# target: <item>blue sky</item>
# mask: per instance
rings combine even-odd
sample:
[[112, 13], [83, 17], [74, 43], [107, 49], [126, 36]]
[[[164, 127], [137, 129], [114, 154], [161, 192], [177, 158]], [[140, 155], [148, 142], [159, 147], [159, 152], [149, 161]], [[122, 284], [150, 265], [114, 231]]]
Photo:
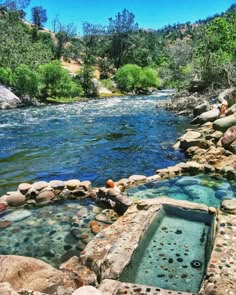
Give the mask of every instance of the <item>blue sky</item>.
[[[43, 6], [47, 11], [48, 17], [48, 21], [45, 26], [50, 29], [52, 28], [52, 21], [57, 14], [61, 22], [66, 24], [71, 22], [75, 23], [78, 28], [78, 32], [82, 34], [82, 23], [85, 21], [96, 24], [108, 25], [108, 17], [115, 17], [116, 14], [126, 8], [135, 15], [135, 19], [140, 28], [148, 28], [157, 29], [162, 27], [167, 24], [180, 23], [188, 21], [194, 21], [205, 18], [214, 14], [222, 12], [229, 8], [231, 4], [236, 2], [232, 0], [56, 0], [31, 0], [31, 6]], [[27, 19], [31, 19], [30, 8], [27, 11]]]

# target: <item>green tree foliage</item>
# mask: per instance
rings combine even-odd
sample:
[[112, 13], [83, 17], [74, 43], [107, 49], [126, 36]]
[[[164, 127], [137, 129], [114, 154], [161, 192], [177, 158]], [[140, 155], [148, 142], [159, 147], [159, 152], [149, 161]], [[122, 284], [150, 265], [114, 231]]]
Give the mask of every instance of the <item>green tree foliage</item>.
[[115, 67], [117, 68], [121, 67], [124, 63], [124, 60], [128, 53], [131, 48], [132, 43], [130, 39], [130, 34], [135, 31], [138, 30], [138, 25], [139, 24], [135, 23], [135, 18], [134, 14], [125, 9], [120, 13], [120, 12], [116, 15], [114, 19], [113, 18], [109, 18], [108, 32], [111, 37], [112, 42], [111, 40], [110, 56], [114, 61]]
[[62, 67], [59, 61], [53, 61], [49, 63], [42, 65], [39, 67], [39, 71], [41, 83], [41, 91], [42, 95], [44, 98], [51, 97], [73, 97], [83, 95], [83, 91], [80, 84], [73, 80], [71, 76], [67, 70], [63, 68]]
[[197, 48], [195, 60], [194, 59], [196, 72], [200, 80], [205, 81], [206, 85], [213, 88], [228, 87], [235, 85], [236, 81], [235, 75], [236, 67], [236, 15], [235, 10], [231, 11], [223, 17], [217, 17], [204, 26], [201, 27], [196, 33], [196, 40]]
[[13, 77], [14, 85], [15, 90], [17, 95], [22, 96], [27, 95], [32, 96], [34, 97], [38, 95], [39, 91], [39, 78], [37, 73], [28, 66], [26, 65], [21, 65], [17, 67]]
[[11, 12], [7, 13], [0, 14], [0, 32], [1, 30], [0, 39], [0, 66], [2, 67], [14, 69], [20, 65], [25, 64], [32, 67], [36, 67], [37, 65], [49, 62], [53, 56], [52, 48], [47, 44], [39, 38], [39, 40], [35, 42], [32, 42], [32, 36], [31, 29], [22, 22], [18, 13], [16, 12]]
[[13, 74], [11, 69], [10, 68], [6, 68], [0, 67], [0, 84], [2, 84], [6, 86], [11, 86], [13, 83]]
[[47, 22], [47, 14], [46, 9], [45, 9], [41, 6], [35, 6], [34, 8], [33, 6], [31, 10], [32, 14], [32, 20], [35, 25], [39, 28], [40, 28], [44, 25], [43, 24]]
[[151, 68], [145, 67], [147, 68], [141, 68], [140, 66], [132, 64], [127, 64], [119, 69], [116, 73], [115, 78], [116, 83], [120, 90], [127, 92], [133, 91], [138, 92], [142, 91], [146, 91], [151, 87], [159, 87], [161, 83], [160, 80], [157, 75], [156, 71]]

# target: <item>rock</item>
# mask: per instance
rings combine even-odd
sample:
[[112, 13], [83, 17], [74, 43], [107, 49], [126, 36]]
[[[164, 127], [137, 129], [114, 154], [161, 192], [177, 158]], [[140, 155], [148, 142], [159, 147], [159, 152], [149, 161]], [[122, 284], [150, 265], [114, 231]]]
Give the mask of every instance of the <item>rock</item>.
[[0, 110], [9, 109], [19, 107], [23, 105], [20, 99], [12, 92], [8, 89], [2, 85], [0, 85]]
[[132, 182], [137, 183], [144, 182], [145, 181], [147, 177], [143, 175], [133, 175], [129, 177], [129, 180]]
[[91, 188], [91, 182], [89, 181], [82, 181], [81, 183], [80, 181], [79, 187], [83, 188], [86, 192], [87, 191]]
[[0, 283], [0, 295], [19, 295], [19, 293], [18, 293], [14, 290], [12, 288], [10, 284], [6, 282], [2, 283]]
[[29, 190], [30, 188], [31, 190], [32, 185], [28, 183], [22, 183], [18, 186], [18, 190], [24, 195], [26, 195]]
[[5, 201], [1, 200], [0, 203], [0, 212], [5, 211], [8, 207], [8, 203]]
[[219, 116], [220, 114], [220, 110], [218, 109], [215, 109], [211, 110], [207, 112], [203, 113], [197, 117], [192, 120], [191, 123], [192, 124], [203, 124], [207, 122], [212, 122], [216, 120]]
[[204, 102], [201, 104], [196, 106], [193, 110], [193, 116], [196, 117], [209, 110], [209, 104], [208, 102]]
[[31, 199], [35, 199], [39, 192], [38, 193], [38, 189], [37, 191], [33, 186], [32, 188], [30, 188], [26, 195], [25, 195], [27, 199], [30, 198]]
[[196, 131], [187, 131], [184, 135], [179, 138], [180, 140], [187, 139], [196, 139], [201, 137], [201, 133]]
[[74, 256], [60, 266], [60, 270], [61, 270], [68, 273], [76, 275], [75, 276], [75, 280], [77, 287], [79, 287], [85, 285], [95, 285], [97, 282], [95, 273], [93, 272], [87, 267], [80, 264], [79, 257], [75, 256]]
[[213, 207], [209, 207], [208, 210], [209, 213], [212, 214], [216, 214], [217, 213], [217, 209]]
[[225, 99], [227, 102], [229, 107], [230, 107], [234, 104], [236, 103], [236, 88], [230, 88], [228, 89], [227, 89], [220, 93], [218, 97], [218, 98], [220, 102], [221, 100], [222, 104]]
[[80, 185], [80, 181], [76, 179], [71, 179], [73, 180], [66, 181], [65, 184], [66, 185], [68, 190], [73, 190], [78, 186]]
[[49, 182], [49, 185], [55, 190], [63, 190], [65, 186], [65, 183], [63, 181], [57, 180], [53, 180]]
[[48, 187], [48, 183], [44, 181], [41, 181], [33, 183], [32, 188], [33, 188], [38, 191], [39, 191], [47, 187]]
[[227, 212], [231, 214], [236, 214], [236, 199], [232, 199], [230, 200], [224, 200], [221, 205], [221, 208], [222, 210]]
[[196, 146], [203, 149], [208, 149], [212, 144], [213, 146], [213, 143], [209, 141], [202, 139], [190, 139], [184, 138], [186, 139], [180, 140], [180, 148], [184, 149], [185, 150], [193, 146]]
[[31, 216], [33, 214], [28, 210], [15, 210], [15, 211], [8, 213], [10, 214], [5, 215], [2, 217], [0, 217], [0, 220], [3, 221], [17, 222], [25, 219]]
[[36, 198], [36, 201], [39, 202], [45, 202], [50, 201], [55, 198], [55, 194], [53, 192], [49, 191], [43, 191], [45, 192], [41, 192]]
[[223, 147], [228, 148], [232, 142], [233, 143], [236, 139], [236, 125], [234, 126], [233, 126], [228, 129], [227, 130], [224, 134], [222, 138], [221, 139], [221, 143]]
[[229, 150], [230, 151], [234, 154], [236, 154], [236, 140], [233, 142], [232, 142], [228, 148]]
[[29, 257], [25, 257], [10, 255], [0, 255], [0, 282], [7, 282], [17, 291], [21, 289], [28, 289], [48, 294], [53, 294], [57, 293], [58, 288], [64, 288], [64, 292], [63, 295], [67, 295], [71, 294], [75, 287], [73, 280], [66, 274], [56, 269], [44, 262], [34, 258]]
[[90, 286], [84, 286], [76, 290], [71, 294], [73, 295], [102, 295], [102, 294], [99, 290], [94, 287]]
[[11, 222], [6, 220], [7, 221], [1, 221], [0, 219], [0, 230], [2, 228], [6, 228], [11, 225]]
[[229, 128], [235, 125], [236, 125], [236, 113], [233, 114], [219, 119], [217, 119], [217, 120], [213, 122], [213, 126], [214, 130], [218, 130], [224, 132]]
[[236, 104], [233, 105], [229, 108], [227, 109], [225, 115], [228, 116], [233, 114], [236, 113]]
[[109, 179], [108, 181], [107, 179], [106, 186], [108, 188], [114, 188], [115, 186], [115, 184], [113, 180]]
[[19, 192], [11, 192], [7, 195], [7, 199], [6, 200], [9, 206], [19, 206], [23, 205], [26, 201], [26, 197]]

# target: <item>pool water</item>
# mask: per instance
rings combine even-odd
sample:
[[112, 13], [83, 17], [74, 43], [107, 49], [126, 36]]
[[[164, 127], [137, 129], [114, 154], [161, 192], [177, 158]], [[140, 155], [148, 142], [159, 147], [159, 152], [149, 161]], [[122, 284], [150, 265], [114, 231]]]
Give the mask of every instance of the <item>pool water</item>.
[[176, 199], [181, 200], [185, 200], [205, 204], [208, 206], [219, 207], [221, 202], [226, 199], [231, 199], [236, 197], [236, 187], [235, 183], [231, 183], [219, 175], [199, 175], [197, 176], [184, 176], [167, 180], [146, 183], [146, 184], [131, 188], [126, 191], [129, 196], [135, 199], [140, 199], [155, 198], [159, 196], [165, 196]]
[[157, 216], [145, 234], [132, 258], [131, 262], [122, 274], [119, 280], [131, 283], [153, 286], [171, 290], [196, 293], [199, 289], [204, 275], [207, 262], [211, 248], [211, 220], [209, 215], [201, 212], [187, 211], [170, 207]]
[[90, 224], [98, 214], [102, 212], [102, 209], [94, 205], [92, 201], [87, 200], [85, 201], [62, 201], [58, 203], [37, 208], [25, 209], [16, 209], [13, 211], [4, 212], [0, 214], [0, 253], [7, 255], [17, 255], [34, 257], [42, 260], [56, 267], [67, 260], [74, 255], [79, 256], [81, 252], [89, 241], [95, 236], [91, 231]]

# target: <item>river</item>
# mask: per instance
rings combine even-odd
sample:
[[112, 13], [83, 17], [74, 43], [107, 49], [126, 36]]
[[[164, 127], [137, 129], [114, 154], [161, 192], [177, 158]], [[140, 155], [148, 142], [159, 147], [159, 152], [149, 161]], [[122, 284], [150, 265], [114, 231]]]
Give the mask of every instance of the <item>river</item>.
[[171, 113], [161, 109], [156, 109], [156, 100], [166, 98], [160, 92], [155, 95], [146, 96], [114, 98], [62, 105], [50, 105], [39, 107], [32, 107], [2, 111], [0, 113], [0, 195], [8, 191], [16, 189], [18, 184], [22, 182], [28, 182], [57, 179], [66, 180], [70, 179], [91, 180], [94, 187], [104, 185], [106, 180], [110, 178], [116, 180], [135, 174], [154, 175], [156, 169], [172, 165], [184, 160], [185, 156], [182, 152], [173, 150], [172, 146], [188, 125], [188, 119]]

